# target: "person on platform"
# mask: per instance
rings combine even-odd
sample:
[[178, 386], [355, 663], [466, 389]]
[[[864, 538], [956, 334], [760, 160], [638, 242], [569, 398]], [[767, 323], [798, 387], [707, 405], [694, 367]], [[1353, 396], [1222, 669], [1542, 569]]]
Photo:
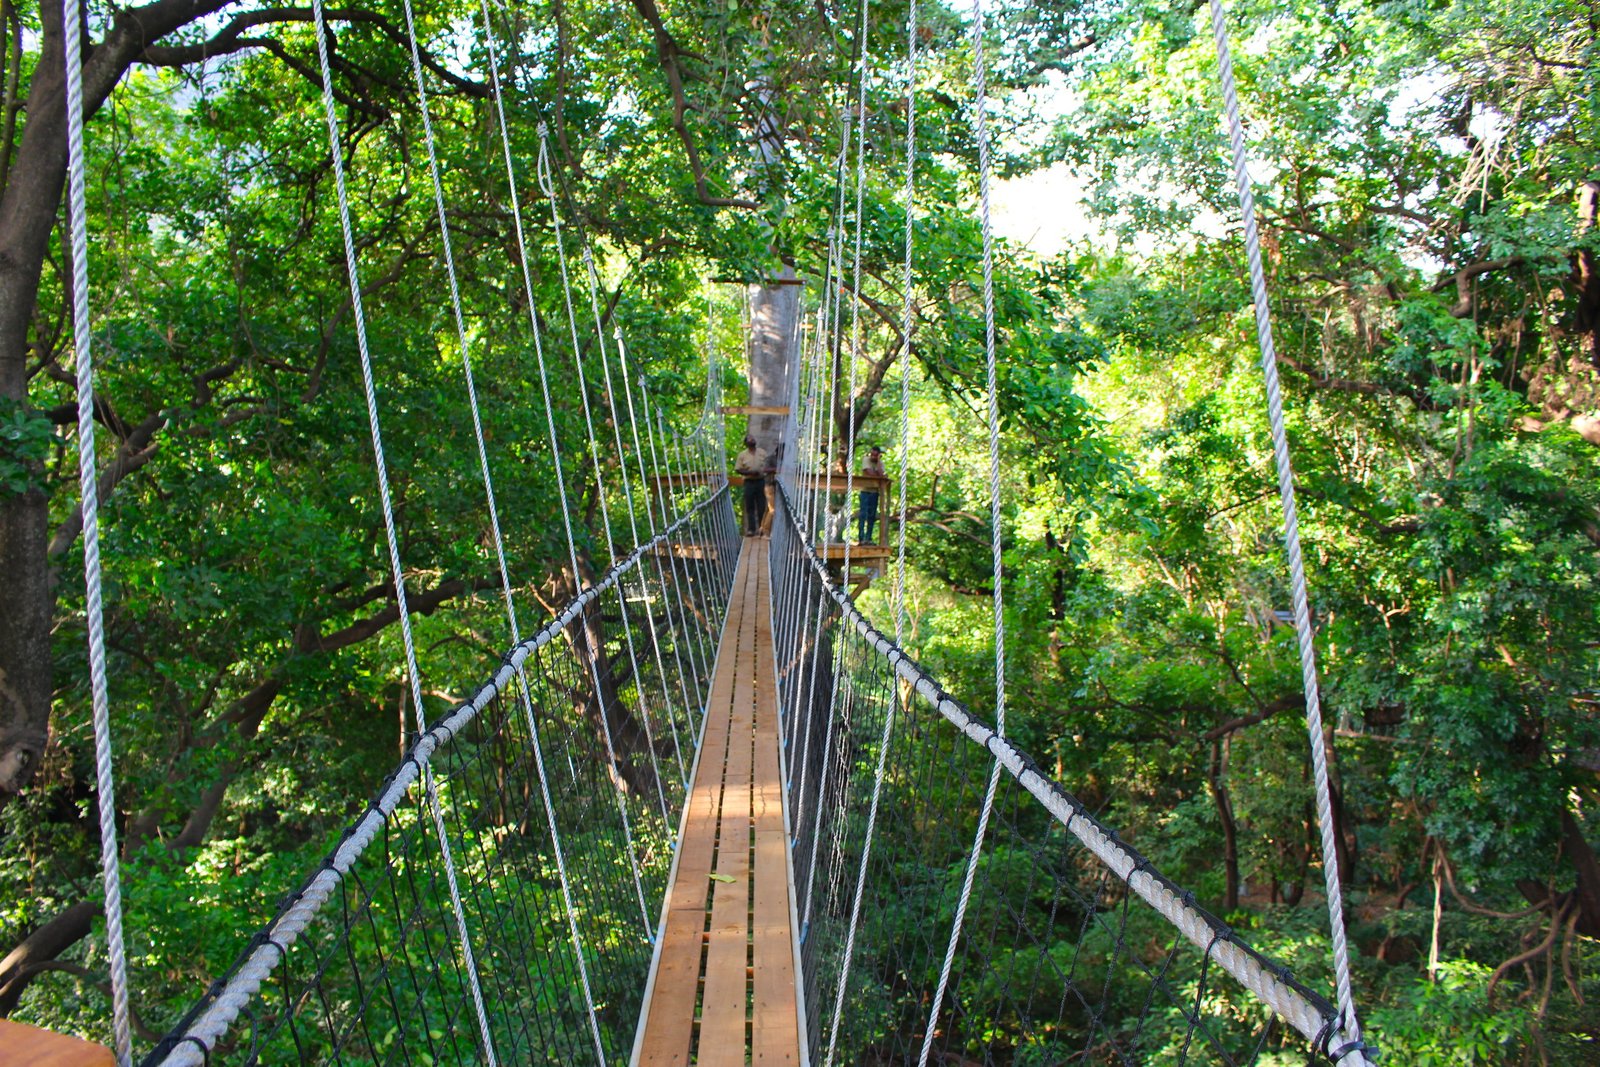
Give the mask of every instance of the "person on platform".
[[[870, 489], [864, 488], [859, 494], [857, 542], [861, 544], [872, 544], [878, 517], [881, 483], [874, 481]], [[874, 446], [870, 450], [867, 458], [862, 465], [861, 473], [862, 477], [882, 478], [887, 476], [883, 463], [881, 447]]]
[[758, 534], [766, 508], [765, 477], [766, 464], [753, 436], [747, 435], [744, 440], [744, 448], [735, 459], [735, 472], [743, 478], [743, 532], [745, 536], [752, 537]]

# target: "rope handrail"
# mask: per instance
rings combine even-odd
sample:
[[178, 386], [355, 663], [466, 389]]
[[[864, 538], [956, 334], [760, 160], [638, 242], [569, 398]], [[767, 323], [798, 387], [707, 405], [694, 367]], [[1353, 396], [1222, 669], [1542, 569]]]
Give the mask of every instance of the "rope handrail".
[[781, 481], [777, 491], [788, 523], [820, 585], [840, 609], [844, 621], [888, 663], [896, 676], [915, 690], [929, 705], [969, 740], [989, 752], [1003, 769], [1127, 886], [1229, 974], [1304, 1036], [1318, 1053], [1345, 1064], [1352, 1054], [1360, 1056], [1356, 1063], [1372, 1067], [1363, 1047], [1350, 1054], [1351, 1040], [1334, 1005], [1302, 984], [1285, 968], [1239, 941], [1230, 926], [1195, 903], [1193, 895], [1162, 875], [1150, 862], [1092, 815], [1085, 805], [1041, 770], [1033, 758], [973, 715], [968, 707], [944, 690], [932, 674], [867, 620], [848, 593], [835, 582], [793, 512], [787, 488]]
[[649, 541], [640, 545], [579, 593], [536, 633], [511, 647], [502, 658], [500, 668], [469, 697], [414, 741], [402, 761], [384, 782], [362, 815], [347, 827], [318, 870], [284, 901], [275, 917], [259, 933], [230, 970], [230, 977], [210, 990], [143, 1062], [145, 1067], [196, 1067], [209, 1061], [209, 1054], [311, 923], [435, 756], [497, 697], [510, 688], [531, 655], [557, 637], [644, 558], [725, 497], [729, 490], [725, 478], [717, 488]]

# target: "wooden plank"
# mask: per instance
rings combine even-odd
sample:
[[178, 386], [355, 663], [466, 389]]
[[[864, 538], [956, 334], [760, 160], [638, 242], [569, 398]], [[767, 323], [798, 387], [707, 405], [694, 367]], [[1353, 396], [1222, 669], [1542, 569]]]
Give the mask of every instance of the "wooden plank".
[[751, 1051], [754, 1064], [793, 1064], [798, 1062], [796, 991], [786, 858], [786, 835], [781, 827], [756, 830], [756, 863], [755, 908], [752, 926], [753, 954], [753, 1016]]
[[734, 581], [734, 591], [719, 649], [718, 668], [707, 703], [702, 752], [688, 802], [689, 811], [673, 886], [669, 890], [666, 927], [660, 934], [663, 940], [654, 978], [653, 991], [638, 1062], [645, 1067], [676, 1067], [689, 1064], [703, 959], [705, 914], [728, 741], [735, 669], [742, 638], [746, 598], [740, 594], [748, 578], [748, 557], [741, 559]]
[[[755, 697], [755, 645], [760, 606], [746, 601], [730, 721], [730, 739], [722, 798], [722, 806], [702, 1004], [698, 1063], [742, 1067], [744, 1062], [749, 985], [747, 971], [749, 951], [752, 746]], [[763, 554], [752, 551], [752, 572], [758, 566]]]
[[0, 1067], [115, 1067], [115, 1057], [109, 1049], [77, 1038], [57, 1034], [30, 1026], [0, 1019]]
[[[755, 736], [755, 812], [756, 863], [752, 928], [752, 1020], [751, 1060], [753, 1064], [798, 1064], [797, 1008], [787, 858], [787, 839], [783, 817], [778, 708], [770, 615], [764, 611], [758, 617], [754, 670], [756, 681]], [[758, 569], [763, 604], [769, 600], [770, 576], [764, 559]]]
[[790, 410], [788, 406], [756, 405], [723, 405], [720, 410], [723, 415], [788, 415]]
[[689, 814], [666, 912], [667, 917], [638, 1063], [741, 1067], [747, 1062], [786, 1065], [800, 1062], [780, 752], [770, 613], [770, 578], [765, 554], [757, 544], [741, 554], [710, 693], [702, 752], [689, 799]]

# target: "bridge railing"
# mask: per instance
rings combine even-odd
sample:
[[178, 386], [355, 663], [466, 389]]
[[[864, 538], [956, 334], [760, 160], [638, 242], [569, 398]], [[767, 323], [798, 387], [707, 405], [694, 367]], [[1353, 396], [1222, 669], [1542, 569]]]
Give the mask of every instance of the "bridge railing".
[[726, 483], [676, 493], [682, 516], [587, 586], [539, 632], [510, 649], [489, 681], [417, 740], [363, 812], [223, 976], [145, 1060], [146, 1067], [225, 1063], [565, 1063], [626, 1058], [645, 982], [709, 680], [739, 547]]
[[[1337, 1059], [1343, 1042], [1335, 1008], [1195, 903], [1005, 738], [999, 736], [865, 619], [794, 517], [786, 489], [773, 537], [775, 628], [809, 1051], [813, 1064], [892, 1063], [1250, 1063], [1289, 1050]], [[962, 899], [979, 816], [997, 762], [992, 813], [966, 899]], [[964, 913], [953, 952], [949, 942], [958, 911]]]

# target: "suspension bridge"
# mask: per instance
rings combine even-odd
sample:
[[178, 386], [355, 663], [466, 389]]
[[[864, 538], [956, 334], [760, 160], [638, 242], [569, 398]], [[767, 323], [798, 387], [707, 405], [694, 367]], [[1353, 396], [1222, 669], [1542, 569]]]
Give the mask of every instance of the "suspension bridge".
[[[983, 67], [975, 63], [973, 123], [982, 163], [996, 678], [980, 715], [905, 651], [905, 392], [900, 420], [897, 546], [841, 538], [831, 512], [858, 493], [853, 437], [840, 466], [811, 464], [832, 438], [833, 399], [859, 361], [861, 309], [841, 294], [860, 291], [860, 228], [848, 212], [849, 151], [856, 153], [855, 220], [861, 215], [864, 87], [853, 145], [847, 128], [828, 266], [809, 307], [783, 327], [782, 402], [759, 407], [774, 440], [770, 534], [740, 532], [727, 475], [720, 368], [712, 357], [699, 424], [675, 430], [630, 367], [623, 334], [601, 327], [594, 258], [583, 235], [567, 235], [543, 132], [536, 172], [562, 272], [569, 332], [607, 567], [598, 571], [580, 559], [572, 503], [584, 487], [565, 481], [497, 57], [484, 6], [490, 84], [513, 210], [569, 567], [566, 603], [527, 637], [506, 561], [453, 260], [423, 70], [408, 6], [409, 43], [506, 621], [507, 650], [483, 683], [445, 717], [426, 722], [383, 446], [379, 388], [361, 306], [361, 259], [351, 226], [321, 4], [314, 7], [326, 113], [378, 487], [417, 723], [409, 750], [332, 847], [169, 1033], [140, 1052], [147, 1067], [229, 1063], [971, 1064], [1250, 1063], [1287, 1053], [1351, 1067], [1372, 1063], [1349, 985], [1336, 866], [1328, 855], [1333, 988], [1317, 990], [1259, 952], [1146, 860], [1006, 734], [999, 451]], [[68, 48], [69, 179], [87, 570], [117, 1062], [134, 1063], [121, 935], [110, 723], [100, 622], [81, 108], [72, 102], [80, 57]], [[1212, 3], [1272, 404], [1277, 405], [1268, 314], [1220, 3]], [[1274, 410], [1315, 752], [1322, 738], [1281, 413]], [[854, 597], [875, 575], [892, 585], [892, 634], [862, 615]], [[596, 349], [586, 361], [578, 332], [589, 303]], [[907, 26], [908, 68], [917, 69], [916, 7]], [[78, 40], [78, 6], [67, 4], [67, 40]], [[905, 294], [913, 273], [908, 210]]]

